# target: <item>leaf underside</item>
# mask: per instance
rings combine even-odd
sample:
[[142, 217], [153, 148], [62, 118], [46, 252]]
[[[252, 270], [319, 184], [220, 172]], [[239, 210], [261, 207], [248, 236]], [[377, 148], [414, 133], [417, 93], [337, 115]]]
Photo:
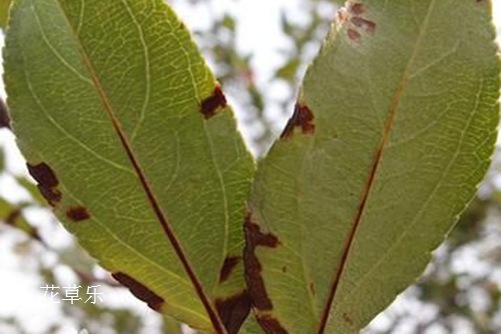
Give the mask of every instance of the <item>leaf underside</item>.
[[498, 119], [499, 64], [494, 43], [495, 34], [491, 21], [491, 2], [474, 0], [374, 1], [347, 2], [316, 59], [307, 72], [294, 114], [279, 140], [258, 167], [250, 202], [251, 213], [246, 220], [247, 246], [245, 259], [248, 284], [259, 322], [267, 333], [357, 333], [423, 271], [430, 258], [431, 251], [439, 245], [475, 192], [488, 167], [496, 138]]
[[243, 278], [242, 252], [244, 241], [242, 225], [254, 164], [237, 131], [232, 113], [221, 90], [182, 23], [161, 0], [78, 1], [70, 0], [16, 0], [13, 5], [4, 53], [6, 85], [15, 133], [20, 147], [28, 162], [28, 169], [58, 217], [88, 251], [123, 284], [151, 307], [203, 331], [235, 334], [250, 308]]

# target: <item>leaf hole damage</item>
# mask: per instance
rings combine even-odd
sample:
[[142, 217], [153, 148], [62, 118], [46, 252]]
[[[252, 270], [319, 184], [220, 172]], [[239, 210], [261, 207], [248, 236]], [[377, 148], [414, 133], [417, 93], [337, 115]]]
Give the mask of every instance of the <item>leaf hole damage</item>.
[[164, 303], [164, 299], [156, 294], [146, 286], [140, 283], [130, 276], [124, 273], [120, 272], [112, 273], [113, 278], [123, 285], [128, 288], [135, 297], [147, 303], [149, 307], [156, 311], [160, 311], [160, 310]]
[[215, 303], [219, 315], [225, 327], [228, 334], [237, 334], [241, 326], [246, 319], [250, 312], [251, 306], [251, 301], [248, 294], [246, 290], [241, 293], [229, 298], [223, 299], [217, 299]]
[[76, 207], [72, 207], [70, 208], [66, 211], [66, 215], [71, 221], [75, 222], [79, 222], [84, 221], [90, 219], [90, 215], [87, 209], [87, 208], [80, 206]]
[[225, 96], [222, 90], [220, 85], [216, 85], [212, 95], [202, 101], [201, 106], [201, 112], [205, 119], [209, 119], [213, 117], [218, 109], [223, 108], [227, 106], [227, 101]]
[[289, 120], [282, 134], [281, 133], [281, 137], [286, 139], [292, 137], [294, 133], [294, 128], [300, 127], [303, 134], [313, 134], [315, 130], [314, 116], [311, 110], [304, 104], [298, 102], [295, 106], [293, 115]]
[[229, 277], [231, 273], [237, 264], [241, 261], [241, 257], [239, 256], [235, 256], [233, 257], [229, 257], [225, 258], [223, 265], [220, 272], [219, 281], [221, 283], [225, 282]]
[[245, 230], [246, 244], [244, 252], [245, 256], [245, 272], [250, 296], [255, 307], [261, 310], [272, 310], [273, 306], [271, 301], [268, 296], [265, 287], [264, 281], [261, 275], [262, 267], [255, 253], [255, 249], [259, 246], [272, 248], [276, 248], [280, 243], [277, 237], [270, 233], [265, 234], [260, 231], [260, 227], [252, 221], [252, 216], [249, 212], [246, 217], [244, 226]]
[[61, 192], [57, 188], [59, 182], [54, 172], [50, 166], [43, 162], [36, 165], [27, 164], [27, 168], [29, 173], [35, 180], [38, 184], [38, 188], [40, 192], [50, 205], [54, 207], [61, 200], [62, 196]]

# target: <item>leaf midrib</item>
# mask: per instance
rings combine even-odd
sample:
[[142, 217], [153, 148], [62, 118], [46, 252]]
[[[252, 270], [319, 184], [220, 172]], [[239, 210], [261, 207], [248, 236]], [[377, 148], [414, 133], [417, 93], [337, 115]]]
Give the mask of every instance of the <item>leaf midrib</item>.
[[[186, 273], [191, 281], [196, 292], [206, 310], [213, 327], [217, 334], [227, 334], [224, 326], [216, 311], [213, 308], [209, 298], [205, 293], [202, 285], [190, 264], [165, 215], [159, 204], [147, 178], [141, 167], [127, 138], [122, 129], [119, 121], [115, 114], [114, 110], [102, 86], [99, 78], [90, 60], [87, 52], [83, 44], [72, 25], [59, 0], [55, 0], [60, 11], [67, 22], [69, 32], [73, 37], [81, 55], [83, 63], [92, 81], [95, 90], [100, 100], [105, 111], [108, 116], [119, 139], [141, 184], [151, 206], [166, 236], [174, 250]], [[36, 10], [36, 1], [32, 1], [35, 12]]]
[[324, 334], [327, 325], [331, 309], [334, 304], [334, 301], [347, 264], [351, 249], [363, 217], [366, 205], [370, 199], [370, 195], [378, 171], [385, 147], [388, 141], [389, 136], [392, 130], [396, 114], [398, 110], [407, 84], [410, 78], [413, 65], [421, 46], [422, 40], [428, 26], [430, 17], [437, 0], [432, 0], [428, 8], [427, 13], [420, 28], [411, 56], [408, 61], [402, 76], [393, 96], [388, 112], [386, 122], [381, 135], [381, 139], [375, 151], [374, 157], [361, 198], [360, 204], [354, 218], [344, 244], [341, 256], [341, 260], [336, 271], [336, 275], [333, 279], [326, 304], [322, 312], [322, 316], [317, 333]]

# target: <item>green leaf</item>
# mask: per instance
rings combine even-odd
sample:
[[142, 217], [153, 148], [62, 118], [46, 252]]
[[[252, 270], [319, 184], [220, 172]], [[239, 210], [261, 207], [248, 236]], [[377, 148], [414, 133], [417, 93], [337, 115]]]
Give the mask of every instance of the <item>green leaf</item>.
[[352, 2], [341, 14], [316, 59], [307, 72], [295, 111], [282, 136], [258, 167], [250, 205], [252, 213], [246, 224], [247, 239], [246, 260], [248, 284], [260, 323], [267, 333], [357, 333], [421, 273], [430, 259], [430, 252], [439, 245], [475, 192], [487, 169], [494, 146], [498, 121], [499, 63], [494, 42], [490, 2], [469, 0], [371, 1]]
[[263, 334], [264, 332], [263, 330], [256, 320], [255, 316], [251, 313], [247, 318], [243, 325], [238, 333], [241, 334]]
[[10, 5], [12, 1], [13, 0], [0, 0], [0, 28], [4, 29], [5, 28], [6, 28], [8, 21], [8, 13]]
[[247, 314], [249, 305], [246, 297], [241, 254], [243, 243], [242, 223], [254, 165], [236, 129], [234, 118], [221, 90], [198, 51], [185, 27], [162, 0], [94, 0], [84, 1], [62, 0], [15, 0], [11, 13], [11, 24], [7, 32], [5, 54], [5, 78], [9, 105], [19, 146], [27, 160], [29, 170], [58, 217], [88, 251], [122, 283], [151, 307], [197, 329], [218, 333], [235, 333]]
[[30, 225], [25, 218], [22, 210], [23, 208], [19, 206], [14, 205], [0, 198], [0, 222], [1, 222], [11, 227], [19, 230], [23, 232], [32, 238], [40, 241], [40, 238], [37, 229]]
[[299, 67], [301, 65], [300, 60], [299, 58], [292, 58], [284, 65], [277, 70], [275, 74], [275, 77], [284, 79], [285, 80], [293, 80], [295, 77]]

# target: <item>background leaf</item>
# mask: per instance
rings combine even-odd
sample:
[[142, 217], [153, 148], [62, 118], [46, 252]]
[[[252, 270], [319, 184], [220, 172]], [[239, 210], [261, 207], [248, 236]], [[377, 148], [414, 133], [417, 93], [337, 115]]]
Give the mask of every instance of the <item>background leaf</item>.
[[0, 27], [2, 28], [6, 28], [7, 24], [8, 14], [9, 7], [12, 1], [13, 0], [0, 0]]
[[222, 322], [232, 333], [246, 317], [249, 307], [242, 275], [241, 251], [244, 243], [241, 227], [253, 164], [236, 130], [232, 114], [218, 85], [204, 62], [185, 27], [162, 1], [56, 1], [16, 0], [14, 4], [5, 48], [5, 81], [15, 130], [19, 145], [28, 162], [28, 170], [39, 183], [39, 188], [67, 228], [76, 235], [81, 244], [137, 296], [153, 308], [199, 329], [223, 334]]
[[430, 253], [442, 240], [473, 195], [487, 168], [494, 146], [498, 116], [499, 66], [490, 19], [490, 3], [486, 1], [427, 1], [404, 3], [394, 1], [351, 1], [338, 18], [318, 57], [308, 71], [294, 113], [282, 136], [259, 166], [251, 201], [251, 212], [246, 223], [247, 240], [246, 261], [248, 283], [260, 323], [267, 333], [354, 333], [359, 331], [400, 292], [420, 274], [430, 259]]

